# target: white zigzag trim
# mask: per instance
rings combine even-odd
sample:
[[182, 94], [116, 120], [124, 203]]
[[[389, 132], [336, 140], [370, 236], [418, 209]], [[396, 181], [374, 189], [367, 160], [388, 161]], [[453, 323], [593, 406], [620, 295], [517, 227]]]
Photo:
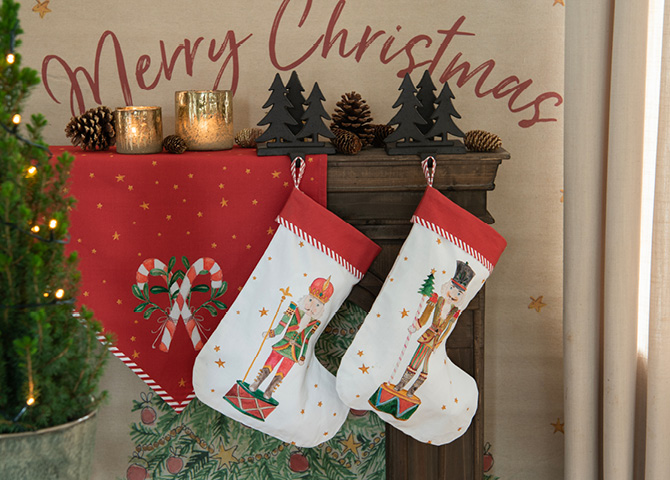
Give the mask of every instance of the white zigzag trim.
[[330, 257], [346, 269], [359, 280], [363, 277], [363, 273], [338, 254], [304, 231], [295, 225], [289, 222], [279, 215], [276, 220], [286, 228], [299, 237], [324, 253]]
[[[178, 413], [182, 411], [190, 402], [195, 396], [194, 392], [188, 395], [186, 399], [181, 402], [175, 401], [173, 397], [164, 390], [140, 367], [131, 359], [122, 352], [116, 347], [108, 345], [108, 349], [114, 356], [118, 358], [151, 388], [169, 405]], [[99, 334], [98, 339], [104, 345], [106, 345], [106, 338]]]
[[492, 272], [494, 265], [479, 252], [457, 237], [431, 222], [429, 222], [414, 214], [411, 222], [419, 224], [443, 237], [478, 260], [490, 272]]

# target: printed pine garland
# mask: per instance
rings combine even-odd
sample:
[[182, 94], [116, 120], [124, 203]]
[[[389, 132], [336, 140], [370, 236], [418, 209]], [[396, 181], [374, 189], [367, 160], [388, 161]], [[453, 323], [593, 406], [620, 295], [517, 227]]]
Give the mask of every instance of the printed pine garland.
[[[177, 414], [159, 397], [151, 392], [141, 394], [139, 400], [133, 401], [132, 411], [137, 413], [139, 420], [131, 425], [130, 436], [136, 444], [125, 474], [128, 479], [151, 478], [155, 480], [165, 480], [177, 478], [196, 478], [200, 480], [222, 480], [242, 478], [284, 479], [294, 478], [301, 473], [309, 478], [335, 478], [345, 480], [381, 480], [385, 478], [385, 425], [377, 416], [369, 412], [351, 411], [341, 430], [329, 441], [314, 448], [300, 448], [244, 426], [206, 406], [196, 399], [181, 413]], [[345, 301], [315, 346], [318, 359], [331, 373], [335, 373], [343, 355], [365, 317], [365, 311], [351, 303]]]

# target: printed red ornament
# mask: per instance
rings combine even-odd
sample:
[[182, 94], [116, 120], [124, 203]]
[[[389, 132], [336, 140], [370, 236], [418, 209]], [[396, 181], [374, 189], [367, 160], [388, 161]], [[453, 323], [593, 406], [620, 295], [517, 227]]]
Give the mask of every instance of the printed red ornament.
[[135, 453], [131, 459], [131, 463], [127, 469], [126, 474], [126, 480], [147, 480], [150, 476], [147, 469], [148, 465], [147, 460], [139, 456]]
[[166, 465], [167, 469], [169, 473], [174, 474], [179, 473], [182, 469], [184, 465], [184, 461], [181, 457], [177, 456], [173, 448], [170, 449], [171, 455], [167, 460]]
[[484, 446], [483, 461], [483, 470], [485, 473], [490, 471], [494, 464], [494, 459], [492, 454], [490, 453], [491, 445], [488, 441]]
[[293, 472], [300, 473], [307, 471], [309, 468], [309, 462], [307, 458], [300, 452], [296, 452], [291, 455], [289, 461], [289, 467]]
[[140, 415], [142, 423], [146, 425], [153, 425], [157, 418], [157, 414], [155, 409], [151, 405], [151, 401], [153, 396], [153, 392], [146, 393], [141, 391], [140, 397], [143, 401], [143, 406]]

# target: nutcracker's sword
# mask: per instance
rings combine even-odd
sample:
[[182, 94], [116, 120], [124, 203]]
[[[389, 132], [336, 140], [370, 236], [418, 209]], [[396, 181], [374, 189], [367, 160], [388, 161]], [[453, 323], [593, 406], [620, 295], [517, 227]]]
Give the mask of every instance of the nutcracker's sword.
[[270, 331], [272, 331], [274, 323], [280, 310], [284, 300], [288, 297], [292, 297], [292, 295], [289, 291], [290, 286], [284, 289], [280, 288], [279, 290], [283, 293], [278, 307], [275, 313], [269, 328], [264, 336], [260, 346], [254, 358], [248, 368], [246, 372], [242, 381], [246, 381], [246, 379], [250, 371], [258, 357], [263, 347], [265, 341], [269, 335]]

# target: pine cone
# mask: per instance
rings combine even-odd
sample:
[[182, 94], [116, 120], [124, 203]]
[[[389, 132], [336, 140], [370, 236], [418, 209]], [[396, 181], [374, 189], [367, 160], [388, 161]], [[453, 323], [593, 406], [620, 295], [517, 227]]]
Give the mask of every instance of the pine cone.
[[113, 116], [110, 110], [104, 106], [100, 106], [95, 108], [90, 109], [83, 114], [77, 117], [72, 117], [65, 129], [66, 136], [70, 138], [72, 145], [81, 147], [84, 150], [106, 150], [111, 146], [115, 144], [116, 138]]
[[235, 137], [235, 143], [241, 147], [246, 148], [253, 148], [257, 146], [256, 139], [262, 135], [264, 129], [258, 128], [244, 128], [237, 133]]
[[370, 116], [369, 105], [362, 99], [361, 95], [355, 92], [351, 92], [343, 94], [341, 100], [336, 103], [336, 109], [332, 116], [331, 130], [338, 128], [355, 134], [361, 141], [363, 145], [372, 144], [373, 136], [370, 123], [374, 120]]
[[360, 138], [354, 134], [348, 131], [339, 129], [334, 129], [335, 137], [331, 141], [336, 150], [340, 153], [348, 155], [353, 155], [358, 153], [362, 148], [362, 142]]
[[176, 154], [180, 154], [184, 153], [187, 149], [187, 145], [185, 140], [181, 137], [177, 135], [168, 135], [163, 141], [162, 145], [164, 150], [170, 153]]
[[473, 130], [466, 133], [464, 139], [464, 144], [468, 150], [480, 152], [491, 152], [502, 146], [502, 142], [499, 136], [492, 133], [481, 130]]
[[372, 142], [372, 146], [377, 147], [385, 147], [384, 139], [389, 135], [394, 132], [395, 128], [389, 125], [381, 124], [372, 124], [370, 126], [372, 130], [373, 138]]
[[332, 125], [329, 127], [332, 133], [336, 136], [342, 132], [344, 132], [345, 131], [341, 129], [336, 126]]

